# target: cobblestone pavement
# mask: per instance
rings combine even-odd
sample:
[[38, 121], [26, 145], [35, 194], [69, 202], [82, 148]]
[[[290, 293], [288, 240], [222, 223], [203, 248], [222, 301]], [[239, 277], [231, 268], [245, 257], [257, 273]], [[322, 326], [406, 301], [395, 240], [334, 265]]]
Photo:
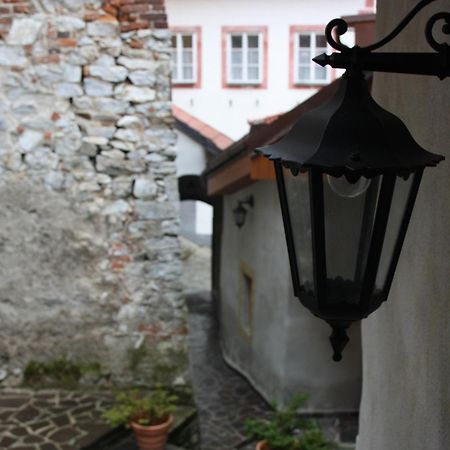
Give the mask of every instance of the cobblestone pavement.
[[[243, 432], [243, 426], [246, 419], [266, 416], [270, 409], [268, 405], [243, 377], [228, 366], [223, 359], [219, 343], [218, 328], [213, 318], [212, 304], [209, 293], [188, 295], [187, 302], [189, 313], [188, 318], [191, 356], [191, 368], [192, 372], [195, 398], [199, 412], [200, 425], [202, 444], [202, 450], [231, 450], [245, 439]], [[243, 448], [254, 449], [256, 445], [252, 444]]]
[[57, 390], [44, 390], [36, 391], [21, 389], [0, 390], [0, 449], [29, 450], [71, 450], [80, 449], [94, 442], [102, 435], [109, 431], [110, 427], [101, 420], [101, 414], [111, 403], [111, 396], [106, 393], [77, 392]]

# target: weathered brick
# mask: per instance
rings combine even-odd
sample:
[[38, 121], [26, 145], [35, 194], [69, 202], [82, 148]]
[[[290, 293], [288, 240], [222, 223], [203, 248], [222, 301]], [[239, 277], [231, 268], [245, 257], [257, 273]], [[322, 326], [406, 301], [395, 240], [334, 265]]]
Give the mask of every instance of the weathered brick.
[[121, 12], [122, 13], [142, 13], [147, 12], [152, 10], [152, 6], [150, 5], [145, 4], [142, 4], [138, 5], [130, 5], [122, 6], [120, 10]]
[[121, 24], [120, 28], [121, 32], [125, 32], [137, 30], [141, 29], [145, 29], [149, 28], [150, 25], [148, 21], [140, 21], [138, 22], [131, 23], [125, 24]]
[[31, 13], [32, 9], [30, 6], [26, 5], [15, 5], [13, 9], [15, 13], [22, 13], [27, 14]]
[[77, 41], [76, 39], [66, 38], [60, 38], [62, 39], [57, 39], [56, 42], [57, 45], [63, 47], [77, 47]]
[[32, 62], [35, 64], [56, 64], [60, 62], [60, 56], [57, 54], [53, 53], [48, 55], [40, 56], [33, 57]]

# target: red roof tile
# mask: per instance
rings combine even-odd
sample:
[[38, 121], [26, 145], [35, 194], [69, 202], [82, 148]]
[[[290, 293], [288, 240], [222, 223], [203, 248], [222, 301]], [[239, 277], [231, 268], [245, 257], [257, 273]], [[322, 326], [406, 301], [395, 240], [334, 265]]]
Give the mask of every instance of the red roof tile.
[[195, 117], [188, 113], [182, 109], [175, 105], [172, 105], [172, 111], [175, 118], [180, 121], [184, 123], [196, 131], [201, 135], [215, 144], [215, 146], [221, 150], [225, 149], [233, 143], [233, 140], [224, 134]]

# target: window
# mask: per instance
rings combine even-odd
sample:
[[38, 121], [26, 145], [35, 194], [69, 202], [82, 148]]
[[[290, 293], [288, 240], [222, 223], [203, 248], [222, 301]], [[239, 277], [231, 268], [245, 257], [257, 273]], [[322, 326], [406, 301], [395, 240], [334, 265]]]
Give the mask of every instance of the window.
[[192, 32], [174, 32], [172, 36], [172, 61], [173, 63], [172, 80], [174, 84], [196, 84], [198, 75], [197, 72], [197, 34]]
[[228, 84], [262, 84], [262, 38], [261, 33], [251, 33], [243, 32], [241, 33], [232, 33], [228, 34], [227, 63], [228, 70], [227, 77]]
[[324, 84], [329, 82], [329, 71], [326, 67], [322, 67], [312, 61], [312, 58], [322, 53], [325, 53], [327, 49], [327, 44], [325, 35], [321, 32], [307, 31], [309, 32], [300, 32], [295, 34], [295, 52], [294, 56], [295, 60], [294, 81], [299, 84]]
[[239, 313], [240, 323], [241, 329], [246, 337], [250, 338], [252, 334], [253, 299], [253, 273], [245, 264], [241, 262], [240, 273], [240, 298]]

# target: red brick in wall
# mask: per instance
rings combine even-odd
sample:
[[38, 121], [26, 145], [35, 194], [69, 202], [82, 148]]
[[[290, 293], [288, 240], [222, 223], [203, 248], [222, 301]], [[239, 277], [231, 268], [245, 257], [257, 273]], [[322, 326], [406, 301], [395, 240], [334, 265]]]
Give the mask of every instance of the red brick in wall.
[[[138, 29], [159, 28], [167, 28], [167, 17], [165, 9], [165, 0], [103, 0], [103, 10], [119, 20], [121, 28], [124, 32]], [[0, 0], [0, 37], [3, 37], [8, 32], [14, 16], [25, 14], [30, 14], [36, 12], [32, 0]]]
[[121, 31], [125, 32], [139, 29], [158, 28], [168, 28], [164, 0], [104, 0], [103, 5], [103, 9], [108, 13], [116, 17], [120, 21]]

